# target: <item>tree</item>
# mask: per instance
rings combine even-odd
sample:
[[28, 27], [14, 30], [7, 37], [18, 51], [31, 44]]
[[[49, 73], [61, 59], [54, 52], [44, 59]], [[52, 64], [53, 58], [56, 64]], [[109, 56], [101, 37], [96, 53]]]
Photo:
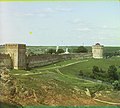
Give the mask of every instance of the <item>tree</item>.
[[46, 52], [50, 54], [56, 53], [56, 50], [54, 49], [50, 49]]
[[100, 71], [98, 66], [93, 66], [92, 73], [93, 71], [93, 78], [97, 78], [98, 74]]
[[77, 53], [87, 53], [89, 51], [83, 46], [81, 46], [76, 49], [74, 49], [74, 52]]
[[83, 76], [84, 74], [82, 70], [79, 71], [79, 76]]
[[111, 81], [112, 82], [116, 80], [118, 80], [117, 68], [113, 65], [109, 66], [108, 70], [107, 73], [108, 71], [108, 76]]
[[65, 51], [62, 49], [58, 49], [57, 53], [60, 54], [60, 53], [64, 53]]
[[93, 66], [92, 72], [94, 73], [99, 72], [99, 67], [97, 66]]
[[112, 84], [115, 90], [120, 90], [120, 81], [117, 80], [112, 83]]

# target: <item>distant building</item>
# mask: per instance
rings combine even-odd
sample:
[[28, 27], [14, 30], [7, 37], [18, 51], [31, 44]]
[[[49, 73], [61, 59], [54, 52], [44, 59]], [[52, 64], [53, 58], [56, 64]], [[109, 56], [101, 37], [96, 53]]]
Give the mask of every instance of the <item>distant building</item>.
[[103, 58], [103, 50], [104, 46], [99, 44], [100, 43], [96, 43], [96, 44], [92, 46], [92, 50], [93, 58], [99, 59]]
[[26, 53], [25, 55], [26, 51], [26, 45], [24, 44], [5, 44], [5, 54], [9, 54], [12, 60], [12, 64], [14, 69], [25, 69], [26, 67]]

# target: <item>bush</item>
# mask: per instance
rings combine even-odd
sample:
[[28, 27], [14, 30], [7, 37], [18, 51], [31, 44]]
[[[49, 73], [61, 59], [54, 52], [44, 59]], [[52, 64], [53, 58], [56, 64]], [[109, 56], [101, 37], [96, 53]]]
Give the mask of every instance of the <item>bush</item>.
[[65, 51], [62, 49], [58, 49], [57, 53], [60, 54], [60, 53], [64, 53]]
[[115, 90], [120, 90], [120, 81], [117, 80], [112, 83], [112, 84]]
[[118, 76], [117, 69], [114, 65], [110, 65], [112, 66], [109, 66], [108, 70], [107, 73], [108, 71], [108, 76], [110, 80], [110, 82], [112, 82], [116, 80], [118, 80]]
[[83, 76], [84, 74], [82, 70], [79, 71], [79, 76]]
[[76, 49], [74, 49], [74, 52], [77, 53], [87, 53], [89, 51], [83, 46], [81, 46]]
[[46, 52], [50, 54], [56, 53], [56, 50], [54, 49], [50, 49]]

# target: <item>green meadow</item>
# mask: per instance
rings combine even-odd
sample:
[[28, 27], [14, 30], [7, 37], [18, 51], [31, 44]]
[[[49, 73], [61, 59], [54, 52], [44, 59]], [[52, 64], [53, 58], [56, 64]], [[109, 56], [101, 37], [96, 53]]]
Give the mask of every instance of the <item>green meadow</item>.
[[[109, 91], [114, 88], [113, 87], [112, 85], [105, 82], [100, 82], [96, 80], [89, 79], [83, 78], [79, 76], [79, 71], [82, 70], [85, 74], [89, 75], [88, 76], [92, 74], [92, 68], [94, 65], [98, 66], [104, 70], [107, 70], [110, 65], [115, 65], [117, 68], [117, 72], [120, 73], [119, 64], [120, 66], [120, 58], [118, 57], [111, 57], [113, 58], [105, 59], [98, 59], [100, 60], [92, 59], [74, 59], [60, 62], [46, 66], [34, 68], [29, 71], [21, 70], [11, 70], [10, 74], [19, 80], [23, 87], [25, 87], [28, 89], [33, 89], [37, 91], [41, 91], [43, 85], [48, 87], [50, 86], [54, 87], [52, 89], [57, 92], [58, 95], [60, 93], [70, 95], [74, 90], [83, 92], [82, 96], [80, 97], [85, 98], [86, 98], [86, 96], [84, 92], [86, 89], [87, 87], [90, 91], [92, 95], [93, 94], [100, 91], [104, 91], [105, 90]], [[119, 100], [120, 98], [120, 93], [117, 94], [117, 96], [115, 96], [117, 92], [113, 92], [115, 93], [111, 93], [112, 100], [109, 101], [116, 102], [120, 102]], [[97, 104], [104, 105], [103, 103], [96, 102], [99, 103]], [[42, 95], [44, 96], [45, 94], [43, 93]], [[105, 105], [107, 105], [106, 103]]]

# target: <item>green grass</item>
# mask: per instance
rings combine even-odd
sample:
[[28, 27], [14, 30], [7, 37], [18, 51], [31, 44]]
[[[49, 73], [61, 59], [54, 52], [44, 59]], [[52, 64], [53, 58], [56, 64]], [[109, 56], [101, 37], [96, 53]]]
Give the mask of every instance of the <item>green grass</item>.
[[[65, 66], [65, 65], [76, 62], [77, 61], [83, 61], [74, 59], [60, 62], [56, 63], [56, 65], [52, 64], [44, 67], [34, 68], [33, 69], [29, 71], [21, 70], [11, 70], [11, 75], [18, 80], [19, 88], [19, 89], [22, 87], [27, 89], [28, 90], [33, 90], [33, 89], [39, 94], [37, 95], [42, 95], [40, 94], [41, 92], [43, 96], [46, 96], [45, 88], [44, 90], [43, 87], [46, 87], [46, 89], [54, 91], [58, 94], [64, 94], [69, 96], [70, 95], [75, 91], [75, 93], [77, 89], [78, 91], [83, 93], [84, 94], [80, 95], [80, 98], [86, 98], [86, 95], [84, 91], [85, 91], [87, 87], [90, 90], [91, 94], [95, 94], [94, 93], [102, 90], [105, 91], [109, 91], [113, 88], [112, 86], [105, 83], [95, 82], [94, 80], [90, 80], [79, 77], [79, 70], [83, 70], [85, 73], [90, 75], [92, 71], [91, 71], [93, 66], [96, 65], [100, 67], [104, 70], [109, 69], [107, 68], [111, 65], [115, 65], [118, 69], [119, 72], [120, 70], [118, 67], [120, 63], [120, 61], [119, 57], [112, 57], [114, 58], [106, 59], [98, 59], [100, 60], [94, 59], [86, 59], [89, 61], [81, 62], [69, 66]], [[113, 97], [114, 93], [113, 93], [109, 96], [114, 100], [119, 100], [119, 96], [118, 98], [116, 94]], [[59, 66], [56, 68], [52, 68], [56, 66]], [[26, 74], [31, 74], [29, 75], [24, 75]], [[15, 75], [18, 74], [20, 75]], [[98, 103], [100, 104], [99, 101]]]
[[78, 76], [80, 70], [81, 70], [85, 73], [90, 75], [92, 71], [93, 66], [99, 66], [97, 67], [104, 69], [102, 70], [107, 70], [110, 65], [115, 65], [117, 68], [118, 72], [120, 72], [120, 67], [119, 69], [120, 64], [120, 60], [117, 56], [116, 58], [104, 59], [98, 59], [100, 60], [94, 59], [88, 59], [88, 61], [84, 62], [82, 62], [69, 66], [61, 68], [60, 67], [60, 71], [64, 74], [72, 75], [77, 76]]
[[[57, 65], [54, 65], [54, 64], [47, 66], [43, 67], [35, 68], [27, 72], [24, 70], [11, 70], [11, 75], [20, 74], [15, 76], [23, 82], [25, 82], [23, 83], [29, 87], [33, 87], [37, 89], [39, 85], [39, 82], [43, 83], [48, 84], [48, 82], [53, 82], [59, 84], [59, 87], [63, 87], [74, 88], [76, 86], [81, 89], [89, 88], [89, 89], [93, 90], [97, 89], [97, 85], [101, 84], [99, 83], [95, 83], [94, 81], [90, 81], [85, 79], [81, 79], [79, 76], [78, 78], [79, 70], [83, 70], [86, 74], [91, 74], [92, 67], [95, 65], [96, 65], [104, 69], [107, 69], [109, 65], [113, 65], [119, 66], [120, 60], [116, 58], [111, 58], [113, 59], [102, 59], [98, 60], [94, 59], [88, 59], [88, 61], [77, 63], [69, 66], [63, 67], [59, 67], [54, 69], [53, 67], [56, 66], [62, 66], [66, 65], [70, 63], [73, 63], [81, 60], [76, 60], [74, 59], [61, 62], [55, 64]], [[38, 86], [34, 86], [34, 85], [37, 81], [38, 82]], [[37, 79], [34, 81], [29, 79], [32, 79], [30, 78]], [[29, 73], [33, 75], [23, 75], [25, 74], [29, 74]], [[107, 86], [106, 84], [102, 84], [100, 85]], [[118, 70], [120, 70], [119, 68]]]

